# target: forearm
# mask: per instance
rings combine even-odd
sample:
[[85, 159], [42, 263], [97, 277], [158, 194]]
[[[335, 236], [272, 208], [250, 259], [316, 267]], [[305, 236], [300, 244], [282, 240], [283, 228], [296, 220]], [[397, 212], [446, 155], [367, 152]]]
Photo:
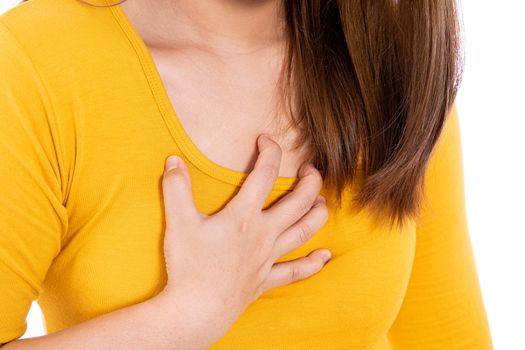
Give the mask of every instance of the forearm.
[[2, 346], [2, 350], [42, 349], [73, 349], [77, 350], [116, 349], [138, 350], [143, 349], [205, 349], [220, 337], [224, 331], [223, 323], [216, 317], [221, 314], [205, 308], [194, 310], [195, 302], [191, 303], [183, 298], [176, 300], [161, 293], [157, 296], [144, 302], [126, 307], [94, 318], [63, 330], [39, 337], [15, 340]]

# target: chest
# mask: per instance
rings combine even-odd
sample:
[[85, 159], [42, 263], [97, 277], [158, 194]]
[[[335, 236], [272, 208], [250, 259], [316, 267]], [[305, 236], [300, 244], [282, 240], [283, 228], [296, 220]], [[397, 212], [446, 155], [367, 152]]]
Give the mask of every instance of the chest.
[[150, 49], [150, 53], [158, 70], [163, 86], [167, 93], [170, 104], [185, 132], [200, 151], [210, 160], [227, 168], [242, 172], [248, 172], [252, 169], [257, 157], [256, 139], [259, 134], [266, 133], [279, 143], [283, 152], [280, 176], [295, 177], [299, 166], [307, 157], [306, 143], [302, 148], [292, 149], [292, 144], [301, 137], [295, 127], [283, 128], [289, 121], [288, 112], [279, 107], [280, 98], [277, 87], [280, 68], [278, 51], [270, 48], [259, 54], [246, 57], [231, 57], [225, 58], [193, 49], [182, 49], [165, 51]]
[[[67, 206], [70, 222], [62, 249], [49, 270], [39, 302], [45, 315], [48, 332], [56, 331], [152, 297], [164, 287], [166, 279], [163, 251], [164, 220], [161, 181], [163, 162], [168, 154], [184, 154], [188, 156], [195, 205], [204, 213], [211, 214], [220, 209], [239, 190], [229, 179], [236, 167], [217, 158], [215, 163], [188, 142], [194, 140], [172, 124], [173, 120], [161, 117], [155, 100], [126, 98], [135, 94], [146, 97], [148, 84], [137, 84], [131, 89], [128, 84], [115, 82], [115, 96], [98, 100], [105, 103], [82, 105], [83, 115], [77, 115], [77, 124], [82, 127], [78, 135], [75, 164]], [[332, 207], [330, 218], [323, 228], [307, 243], [279, 259], [284, 261], [301, 257], [318, 248], [329, 248], [334, 256], [322, 272], [308, 279], [268, 291], [245, 311], [221, 341], [214, 345], [216, 349], [244, 349], [256, 344], [261, 348], [276, 349], [288, 343], [287, 349], [321, 348], [336, 349], [343, 343], [349, 348], [370, 348], [382, 338], [394, 320], [401, 305], [409, 278], [414, 255], [415, 229], [409, 224], [403, 232], [390, 232], [373, 226], [366, 212], [356, 215], [344, 207], [339, 210]], [[275, 189], [267, 200], [269, 204], [286, 194], [287, 190]], [[218, 154], [237, 154], [237, 149], [224, 147]], [[129, 79], [141, 77], [138, 69], [128, 73]], [[223, 170], [218, 164], [230, 165], [230, 171]], [[249, 163], [238, 161], [239, 170]], [[192, 99], [187, 97], [188, 111]], [[195, 133], [195, 144], [200, 137]], [[175, 94], [171, 99], [180, 101]]]
[[[387, 331], [394, 320], [401, 305], [409, 277], [414, 253], [415, 231], [409, 225], [404, 232], [387, 232], [372, 226], [366, 214], [357, 215], [330, 207], [331, 216], [323, 228], [306, 244], [279, 259], [283, 261], [299, 258], [318, 248], [329, 248], [334, 255], [322, 272], [306, 280], [271, 290], [264, 294], [245, 311], [225, 336], [213, 347], [217, 349], [241, 349], [255, 343], [260, 348], [276, 349], [288, 343], [287, 349], [321, 348], [336, 349], [344, 343], [350, 348], [363, 348], [376, 343]], [[125, 164], [117, 162], [103, 172], [85, 170], [82, 181], [78, 181], [70, 203], [76, 203], [71, 216], [70, 236], [48, 274], [41, 304], [48, 320], [49, 330], [58, 330], [111, 311], [151, 298], [164, 286], [166, 279], [163, 252], [163, 237], [164, 221], [158, 164], [145, 156], [140, 158], [141, 172], [132, 167], [116, 170]], [[191, 168], [193, 192], [197, 209], [209, 214], [217, 210], [236, 193], [237, 187], [213, 179], [195, 168]], [[137, 144], [129, 152], [136, 154], [146, 153], [155, 160], [154, 149], [145, 144]], [[288, 192], [275, 190], [267, 201], [273, 202]], [[118, 177], [104, 176], [105, 173], [117, 173]]]

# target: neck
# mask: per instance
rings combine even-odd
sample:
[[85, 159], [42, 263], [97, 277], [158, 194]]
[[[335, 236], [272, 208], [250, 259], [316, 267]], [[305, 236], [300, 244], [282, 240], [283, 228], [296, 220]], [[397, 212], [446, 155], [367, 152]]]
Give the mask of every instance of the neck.
[[285, 25], [282, 8], [282, 0], [129, 0], [120, 5], [129, 17], [134, 17], [134, 22], [141, 26], [145, 41], [152, 47], [165, 48], [177, 43], [189, 43], [222, 53], [246, 53], [278, 43], [283, 42]]

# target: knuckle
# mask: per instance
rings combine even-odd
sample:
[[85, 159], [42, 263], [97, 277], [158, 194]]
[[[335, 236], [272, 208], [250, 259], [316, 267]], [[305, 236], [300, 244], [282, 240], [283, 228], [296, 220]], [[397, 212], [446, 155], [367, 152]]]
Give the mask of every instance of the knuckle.
[[309, 211], [311, 206], [310, 202], [305, 198], [299, 198], [297, 204], [298, 209], [301, 213], [305, 213]]
[[295, 264], [292, 264], [289, 269], [289, 279], [292, 283], [293, 282], [299, 279], [300, 275], [300, 270], [299, 265]]
[[254, 225], [253, 224], [251, 217], [245, 213], [237, 216], [236, 219], [238, 231], [241, 233], [247, 233], [251, 231]]
[[263, 177], [267, 179], [273, 179], [278, 176], [279, 168], [277, 165], [273, 164], [269, 164], [261, 166], [260, 171]]
[[299, 239], [302, 244], [306, 243], [311, 237], [312, 233], [312, 231], [310, 225], [306, 223], [301, 223], [303, 224], [300, 224], [298, 229], [299, 231]]
[[251, 226], [252, 226], [250, 221], [243, 217], [239, 220], [239, 231], [243, 233], [251, 232], [250, 231]]
[[181, 180], [183, 176], [183, 174], [179, 172], [173, 170], [166, 173], [163, 178], [163, 184], [169, 186], [174, 184]]

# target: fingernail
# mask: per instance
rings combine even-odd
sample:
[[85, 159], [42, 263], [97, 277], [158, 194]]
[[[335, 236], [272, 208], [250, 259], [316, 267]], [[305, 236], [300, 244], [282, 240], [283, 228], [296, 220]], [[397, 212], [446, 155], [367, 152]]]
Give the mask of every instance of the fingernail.
[[323, 252], [322, 257], [324, 263], [326, 263], [331, 257], [332, 256], [330, 251], [326, 250], [328, 251]]
[[325, 202], [321, 197], [319, 194], [314, 201], [312, 205], [312, 207], [316, 207], [322, 203], [326, 203]]
[[165, 168], [166, 171], [170, 171], [171, 170], [179, 167], [180, 158], [178, 156], [174, 155], [170, 155], [167, 159], [166, 161]]
[[265, 143], [270, 141], [270, 136], [268, 134], [264, 133], [262, 133], [261, 135], [260, 133], [259, 139], [260, 137], [260, 141], [264, 146], [264, 142]]
[[310, 169], [314, 165], [309, 162], [304, 162], [301, 166], [299, 170], [299, 174], [297, 174], [301, 177], [305, 176]]

